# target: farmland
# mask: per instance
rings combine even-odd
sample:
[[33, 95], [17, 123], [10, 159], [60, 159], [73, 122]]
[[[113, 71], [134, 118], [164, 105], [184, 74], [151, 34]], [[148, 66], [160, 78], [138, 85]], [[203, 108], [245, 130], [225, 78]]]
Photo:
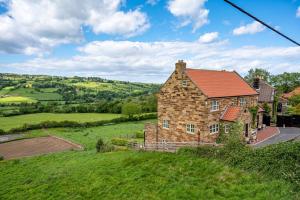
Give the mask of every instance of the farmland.
[[37, 114], [31, 114], [23, 115], [8, 117], [0, 117], [0, 127], [5, 131], [7, 131], [13, 128], [16, 128], [21, 127], [25, 124], [37, 124], [46, 121], [65, 121], [86, 122], [90, 122], [113, 119], [122, 116], [118, 114], [98, 113], [70, 113], [66, 114], [52, 113], [39, 113]]
[[23, 103], [34, 103], [37, 101], [33, 99], [28, 97], [18, 96], [9, 96], [11, 97], [6, 97], [0, 98], [0, 104], [6, 104], [8, 105], [12, 103], [18, 104]]

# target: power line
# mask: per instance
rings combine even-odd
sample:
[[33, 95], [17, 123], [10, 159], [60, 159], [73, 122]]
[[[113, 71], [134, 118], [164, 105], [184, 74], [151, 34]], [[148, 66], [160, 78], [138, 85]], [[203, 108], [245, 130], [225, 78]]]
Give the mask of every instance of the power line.
[[300, 46], [300, 43], [299, 43], [282, 33], [272, 27], [256, 17], [246, 11], [240, 7], [233, 3], [227, 0], [224, 0], [224, 1], [240, 11], [257, 21], [265, 26], [271, 30], [275, 32], [288, 40], [297, 45]]

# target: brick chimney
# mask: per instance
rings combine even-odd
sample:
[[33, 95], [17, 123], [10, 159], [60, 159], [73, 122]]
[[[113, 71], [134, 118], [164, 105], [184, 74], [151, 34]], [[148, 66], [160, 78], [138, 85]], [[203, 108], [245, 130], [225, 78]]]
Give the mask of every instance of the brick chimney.
[[175, 65], [175, 71], [179, 74], [181, 75], [186, 69], [186, 63], [182, 60], [178, 60], [178, 61]]

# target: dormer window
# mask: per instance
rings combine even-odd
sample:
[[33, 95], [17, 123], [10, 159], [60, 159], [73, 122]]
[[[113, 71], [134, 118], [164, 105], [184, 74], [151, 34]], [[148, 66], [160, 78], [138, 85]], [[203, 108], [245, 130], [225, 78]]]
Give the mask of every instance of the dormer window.
[[219, 109], [219, 102], [216, 100], [212, 100], [211, 103], [211, 111], [218, 111]]
[[183, 87], [187, 87], [187, 80], [182, 80], [182, 85]]
[[240, 98], [239, 101], [240, 106], [245, 106], [246, 104], [246, 99], [244, 98]]

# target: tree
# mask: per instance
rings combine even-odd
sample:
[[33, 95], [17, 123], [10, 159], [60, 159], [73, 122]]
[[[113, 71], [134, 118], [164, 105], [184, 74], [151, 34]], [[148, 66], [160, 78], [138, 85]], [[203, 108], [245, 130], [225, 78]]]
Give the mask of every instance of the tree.
[[260, 77], [267, 82], [269, 82], [271, 77], [270, 73], [266, 70], [261, 68], [254, 68], [256, 69], [251, 69], [249, 70], [247, 75], [244, 77], [245, 79], [248, 83], [252, 83], [256, 77]]
[[292, 91], [292, 90], [298, 86], [300, 86], [300, 73], [289, 73], [285, 72], [285, 73], [277, 75], [272, 76], [270, 80], [271, 84], [276, 88], [278, 92], [285, 93]]
[[123, 104], [122, 109], [122, 114], [130, 116], [128, 117], [130, 118], [135, 114], [140, 114], [141, 112], [141, 106], [139, 104], [131, 102]]

